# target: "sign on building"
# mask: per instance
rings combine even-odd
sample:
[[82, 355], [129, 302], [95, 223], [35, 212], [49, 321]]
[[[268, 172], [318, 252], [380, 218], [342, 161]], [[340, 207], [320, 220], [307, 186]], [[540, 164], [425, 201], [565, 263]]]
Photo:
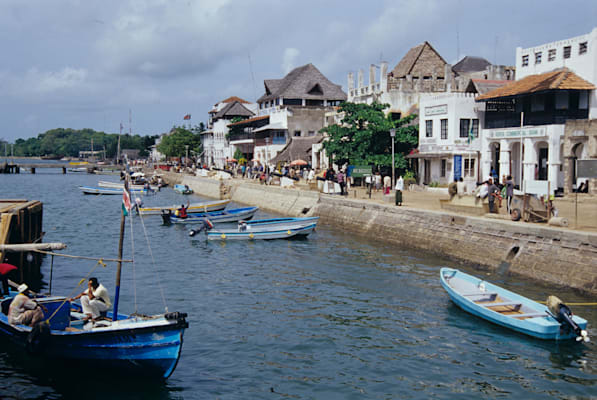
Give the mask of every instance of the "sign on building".
[[372, 167], [367, 165], [363, 165], [365, 166], [353, 166], [351, 170], [349, 166], [349, 170], [350, 174], [353, 178], [360, 178], [364, 177], [368, 175], [372, 175]]

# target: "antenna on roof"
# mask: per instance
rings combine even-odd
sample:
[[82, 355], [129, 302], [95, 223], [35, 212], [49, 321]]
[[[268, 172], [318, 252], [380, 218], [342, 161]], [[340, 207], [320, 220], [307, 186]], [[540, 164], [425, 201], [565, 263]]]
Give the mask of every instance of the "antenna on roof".
[[256, 87], [255, 80], [252, 65], [251, 59], [250, 57], [250, 53], [248, 53], [248, 58], [250, 69], [251, 76], [252, 80], [254, 94], [254, 98], [256, 101], [257, 97]]
[[498, 65], [497, 60], [497, 49], [498, 37], [496, 34], [495, 38], [494, 47], [494, 61], [495, 65]]
[[457, 26], [456, 36], [457, 52], [457, 59], [456, 57], [457, 63], [460, 59], [460, 55], [459, 40], [459, 31]]

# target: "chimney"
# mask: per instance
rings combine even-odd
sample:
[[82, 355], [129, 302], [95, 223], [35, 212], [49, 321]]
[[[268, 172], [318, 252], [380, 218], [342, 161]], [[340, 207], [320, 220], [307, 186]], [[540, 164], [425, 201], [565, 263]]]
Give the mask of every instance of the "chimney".
[[380, 86], [382, 91], [387, 91], [387, 78], [388, 72], [387, 74], [388, 67], [388, 63], [384, 61], [382, 63], [381, 61], [380, 76]]
[[359, 69], [358, 74], [358, 88], [362, 88], [364, 85], [364, 76], [363, 78], [364, 73], [363, 69]]
[[348, 75], [347, 80], [348, 78], [348, 89], [349, 91], [353, 89], [354, 89], [354, 76], [353, 72], [349, 72]]

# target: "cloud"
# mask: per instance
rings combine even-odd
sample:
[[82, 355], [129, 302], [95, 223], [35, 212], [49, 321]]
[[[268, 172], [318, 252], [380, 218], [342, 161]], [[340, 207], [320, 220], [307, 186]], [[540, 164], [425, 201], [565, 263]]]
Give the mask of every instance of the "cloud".
[[286, 48], [284, 50], [282, 64], [282, 69], [284, 72], [284, 74], [288, 74], [292, 69], [296, 67], [296, 62], [300, 52], [297, 48]]

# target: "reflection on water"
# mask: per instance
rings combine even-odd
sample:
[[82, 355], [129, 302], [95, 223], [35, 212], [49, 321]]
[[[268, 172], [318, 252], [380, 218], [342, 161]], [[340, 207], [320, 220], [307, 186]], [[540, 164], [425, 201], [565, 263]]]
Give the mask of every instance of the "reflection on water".
[[[163, 226], [159, 216], [144, 219], [155, 259], [155, 266], [143, 243], [143, 227], [134, 219], [135, 267], [126, 267], [123, 273], [122, 312], [158, 313], [164, 310], [158, 283], [164, 288], [169, 310], [189, 312], [189, 323], [180, 364], [167, 383], [132, 381], [92, 375], [71, 366], [43, 364], [5, 345], [0, 347], [0, 369], [3, 397], [24, 399], [81, 397], [85, 387], [101, 384], [102, 395], [109, 398], [187, 399], [204, 398], [241, 399], [274, 397], [342, 399], [351, 398], [544, 398], [589, 397], [596, 392], [597, 353], [593, 344], [543, 342], [532, 339], [471, 316], [452, 304], [439, 284], [439, 268], [454, 265], [444, 259], [396, 247], [322, 226], [306, 240], [290, 241], [208, 243], [200, 236], [190, 239], [187, 226]], [[39, 173], [35, 175], [0, 176], [3, 197], [35, 198], [44, 201], [46, 241], [65, 241], [69, 246], [66, 253], [116, 257], [120, 197], [81, 196], [76, 185], [94, 185], [100, 178], [89, 175]], [[94, 262], [55, 258], [53, 292], [69, 293]], [[467, 269], [471, 273], [535, 299], [545, 299], [553, 290], [506, 274], [495, 274]], [[184, 198], [168, 190], [144, 201], [149, 205], [180, 203]], [[113, 290], [114, 264], [97, 270], [98, 278]], [[597, 316], [595, 308], [577, 308], [573, 310], [589, 320], [592, 337]], [[558, 296], [568, 301], [592, 301], [560, 290]], [[48, 280], [50, 258], [46, 258], [42, 271]], [[137, 288], [135, 306], [134, 280]]]

